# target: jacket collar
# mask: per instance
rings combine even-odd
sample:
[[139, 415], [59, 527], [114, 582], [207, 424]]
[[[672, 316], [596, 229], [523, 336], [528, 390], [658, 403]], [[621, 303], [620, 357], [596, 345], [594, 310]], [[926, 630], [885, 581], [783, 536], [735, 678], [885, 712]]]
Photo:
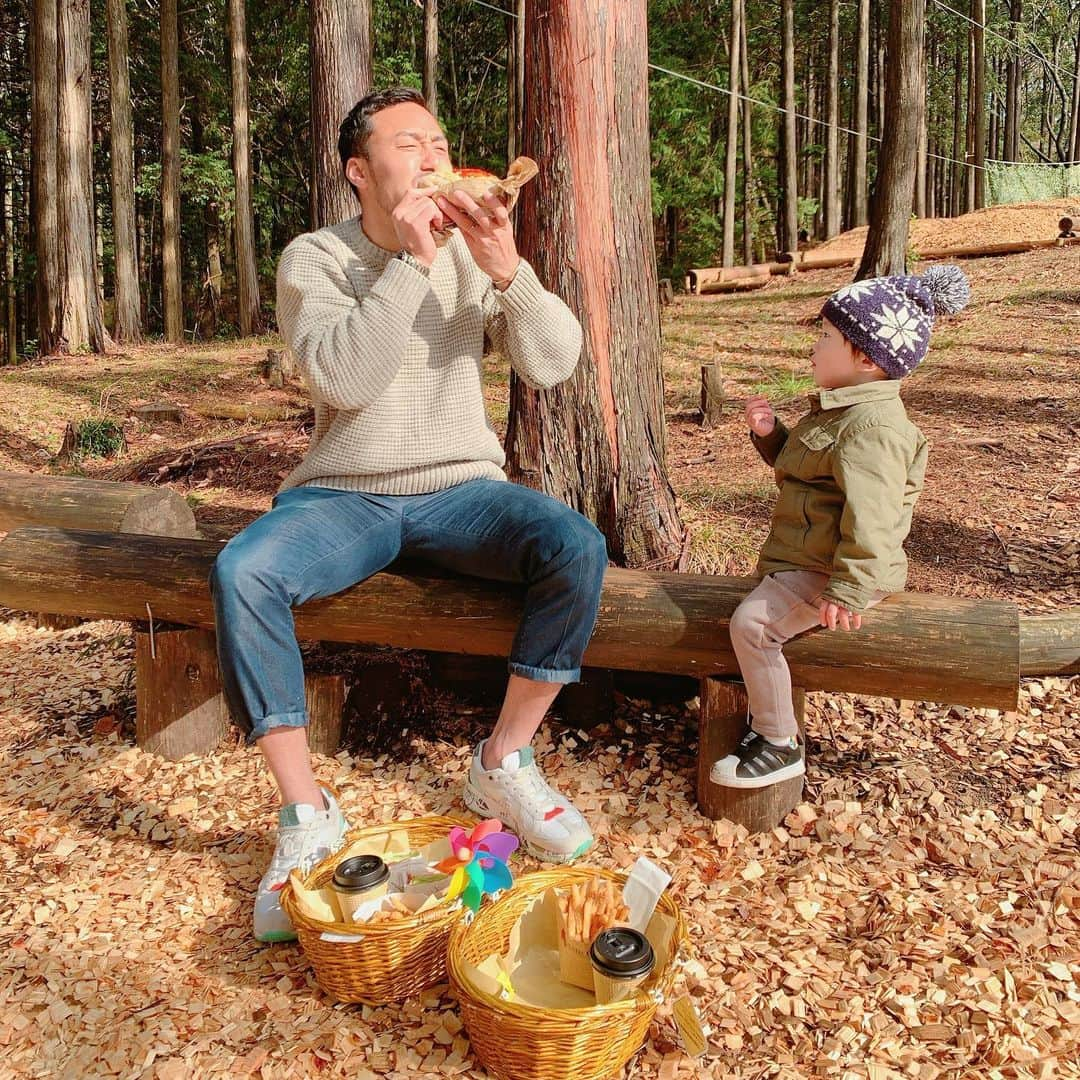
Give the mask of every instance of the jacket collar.
[[889, 379], [875, 381], [858, 385], [821, 390], [809, 396], [811, 406], [825, 410], [847, 407], [858, 403], [890, 400], [899, 397], [900, 380]]

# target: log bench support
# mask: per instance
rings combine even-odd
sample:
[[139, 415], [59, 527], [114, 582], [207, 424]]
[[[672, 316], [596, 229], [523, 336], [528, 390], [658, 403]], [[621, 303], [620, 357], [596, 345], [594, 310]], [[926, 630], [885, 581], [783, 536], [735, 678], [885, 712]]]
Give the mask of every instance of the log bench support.
[[[209, 753], [217, 747], [228, 731], [230, 715], [222, 687], [213, 631], [155, 625], [152, 636], [147, 624], [136, 626], [136, 741], [141, 748], [170, 760]], [[308, 674], [305, 678], [305, 696], [309, 722], [309, 745], [314, 752], [332, 756], [339, 747], [346, 690], [344, 675]]]
[[[715, 820], [725, 818], [746, 827], [750, 833], [767, 831], [781, 823], [790, 811], [803, 800], [803, 776], [797, 777], [759, 789], [743, 789], [719, 786], [710, 780], [712, 763], [734, 752], [747, 729], [748, 699], [743, 682], [728, 679], [706, 678], [701, 681], [700, 695], [697, 797], [701, 814]], [[805, 711], [805, 692], [797, 688], [793, 693], [793, 703], [801, 734], [803, 730]]]

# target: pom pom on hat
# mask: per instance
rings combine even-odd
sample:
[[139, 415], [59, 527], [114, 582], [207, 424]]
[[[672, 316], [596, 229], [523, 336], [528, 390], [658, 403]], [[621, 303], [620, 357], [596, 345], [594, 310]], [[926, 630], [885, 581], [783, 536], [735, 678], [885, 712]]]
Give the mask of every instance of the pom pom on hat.
[[934, 314], [956, 314], [968, 304], [971, 294], [970, 284], [966, 276], [957, 265], [941, 265], [928, 268], [919, 279], [932, 299]]

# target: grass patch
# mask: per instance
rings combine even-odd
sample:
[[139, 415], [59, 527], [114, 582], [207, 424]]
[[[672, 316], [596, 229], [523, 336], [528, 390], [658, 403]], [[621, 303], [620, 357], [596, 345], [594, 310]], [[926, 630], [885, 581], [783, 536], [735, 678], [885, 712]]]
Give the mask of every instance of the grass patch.
[[800, 375], [793, 371], [779, 371], [772, 374], [767, 380], [756, 383], [750, 389], [753, 394], [763, 395], [771, 400], [784, 401], [800, 397], [814, 389], [815, 385], [813, 378], [805, 375]]

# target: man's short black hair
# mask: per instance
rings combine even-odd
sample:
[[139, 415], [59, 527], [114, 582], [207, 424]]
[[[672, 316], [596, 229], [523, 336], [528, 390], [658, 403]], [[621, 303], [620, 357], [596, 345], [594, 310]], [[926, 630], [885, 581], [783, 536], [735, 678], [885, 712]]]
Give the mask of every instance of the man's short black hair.
[[422, 93], [414, 88], [403, 86], [397, 86], [371, 92], [361, 99], [351, 110], [339, 128], [338, 148], [343, 170], [350, 157], [366, 156], [366, 145], [372, 131], [372, 118], [379, 112], [394, 105], [410, 103], [426, 106], [426, 101]]

